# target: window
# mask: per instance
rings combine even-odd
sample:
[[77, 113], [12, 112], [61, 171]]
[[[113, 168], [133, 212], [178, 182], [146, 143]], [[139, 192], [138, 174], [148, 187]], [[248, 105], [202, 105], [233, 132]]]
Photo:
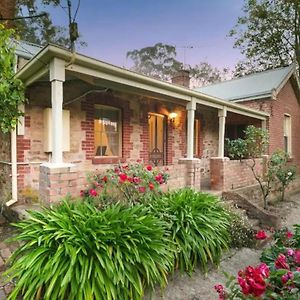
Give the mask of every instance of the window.
[[291, 116], [287, 114], [285, 114], [284, 117], [284, 148], [285, 152], [289, 154], [290, 155], [292, 154], [291, 139]]
[[100, 105], [96, 105], [95, 108], [94, 131], [94, 136], [95, 156], [121, 156], [121, 113], [120, 109], [112, 107]]

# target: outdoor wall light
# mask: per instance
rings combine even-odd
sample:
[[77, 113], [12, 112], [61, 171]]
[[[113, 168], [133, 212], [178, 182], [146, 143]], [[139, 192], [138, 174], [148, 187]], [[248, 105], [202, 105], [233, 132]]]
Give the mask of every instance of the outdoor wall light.
[[173, 112], [172, 112], [169, 114], [169, 118], [170, 122], [174, 123], [175, 121], [176, 116], [177, 118], [177, 113]]

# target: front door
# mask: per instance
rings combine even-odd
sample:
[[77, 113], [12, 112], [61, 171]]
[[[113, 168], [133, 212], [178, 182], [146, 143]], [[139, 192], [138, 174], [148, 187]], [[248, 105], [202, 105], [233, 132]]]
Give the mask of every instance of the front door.
[[158, 114], [154, 113], [149, 113], [148, 115], [149, 137], [149, 161], [156, 166], [159, 165], [164, 165], [165, 163], [166, 153], [166, 149], [165, 145], [166, 143], [166, 117], [163, 115]]

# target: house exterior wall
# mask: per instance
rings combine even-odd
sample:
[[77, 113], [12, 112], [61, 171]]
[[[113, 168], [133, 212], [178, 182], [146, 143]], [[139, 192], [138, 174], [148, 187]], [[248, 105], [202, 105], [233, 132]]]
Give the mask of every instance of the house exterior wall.
[[291, 131], [292, 135], [292, 163], [296, 165], [300, 172], [300, 140], [298, 134], [300, 131], [300, 107], [299, 102], [295, 94], [294, 90], [290, 81], [288, 81], [278, 94], [276, 100], [266, 99], [256, 100], [244, 102], [239, 103], [249, 107], [269, 113], [270, 115], [269, 121], [267, 123], [267, 128], [269, 131], [270, 139], [269, 150], [269, 154], [272, 154], [275, 150], [280, 149], [284, 149], [284, 115], [288, 113], [291, 117], [292, 129]]
[[[66, 169], [61, 172], [57, 170], [40, 169], [40, 164], [51, 161], [51, 153], [44, 152], [44, 129], [43, 110], [51, 105], [47, 93], [41, 94], [36, 89], [34, 98], [25, 109], [25, 136], [18, 136], [18, 162], [25, 163], [18, 166], [18, 182], [20, 190], [27, 187], [39, 190], [43, 185], [47, 191], [43, 195], [55, 199], [59, 195], [64, 195], [68, 192], [79, 195], [79, 190], [86, 186], [86, 173], [95, 171], [100, 172], [119, 162], [135, 162], [141, 159], [144, 163], [148, 163], [148, 147], [149, 141], [148, 134], [148, 113], [150, 112], [168, 115], [169, 112], [174, 111], [178, 114], [174, 123], [167, 121], [167, 137], [166, 164], [169, 168], [170, 178], [168, 186], [176, 188], [188, 185], [186, 175], [193, 167], [178, 163], [180, 159], [184, 157], [186, 152], [186, 116], [185, 107], [176, 104], [159, 102], [147, 99], [141, 99], [136, 96], [103, 94], [90, 94], [81, 101], [77, 101], [63, 107], [70, 111], [70, 151], [64, 153], [64, 162], [75, 164], [75, 168]], [[120, 108], [122, 112], [122, 156], [118, 158], [94, 157], [94, 104], [108, 105]], [[196, 172], [199, 172], [199, 176], [194, 176], [199, 182], [200, 189], [200, 170], [198, 162]], [[52, 183], [48, 182], [51, 178]]]

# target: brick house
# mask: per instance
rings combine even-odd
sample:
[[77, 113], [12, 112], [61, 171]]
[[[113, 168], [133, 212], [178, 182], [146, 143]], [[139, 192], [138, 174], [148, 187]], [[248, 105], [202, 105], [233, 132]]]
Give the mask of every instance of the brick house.
[[16, 152], [17, 174], [11, 174], [18, 179], [16, 184], [12, 184], [12, 189], [21, 189], [28, 187], [38, 190], [42, 199], [46, 202], [53, 201], [69, 193], [77, 196], [86, 183], [86, 172], [105, 169], [119, 162], [134, 162], [139, 159], [157, 166], [168, 166], [170, 173], [169, 187], [191, 186], [197, 189], [205, 189], [209, 184], [211, 175], [210, 164], [213, 157], [224, 158], [225, 124], [235, 124], [236, 120], [242, 120], [243, 124], [265, 125], [268, 117], [267, 113], [191, 90], [186, 87], [188, 77], [184, 72], [175, 78], [173, 84], [161, 81], [114, 66], [83, 55], [73, 53], [58, 46], [48, 45], [39, 52], [17, 72], [16, 76], [25, 83], [28, 102], [24, 108], [24, 118], [12, 134], [16, 136], [16, 143], [11, 144], [12, 154]]
[[[300, 169], [300, 140], [297, 135], [300, 131], [300, 84], [295, 65], [292, 65], [287, 67], [275, 69], [219, 83], [196, 89], [196, 90], [212, 96], [218, 97], [232, 103], [238, 103], [247, 107], [266, 112], [270, 115], [266, 124], [270, 136], [269, 155], [278, 149], [282, 149], [290, 154], [292, 163], [296, 165], [299, 173]], [[237, 122], [231, 126], [227, 126], [225, 136], [232, 139], [241, 136], [245, 125]]]

